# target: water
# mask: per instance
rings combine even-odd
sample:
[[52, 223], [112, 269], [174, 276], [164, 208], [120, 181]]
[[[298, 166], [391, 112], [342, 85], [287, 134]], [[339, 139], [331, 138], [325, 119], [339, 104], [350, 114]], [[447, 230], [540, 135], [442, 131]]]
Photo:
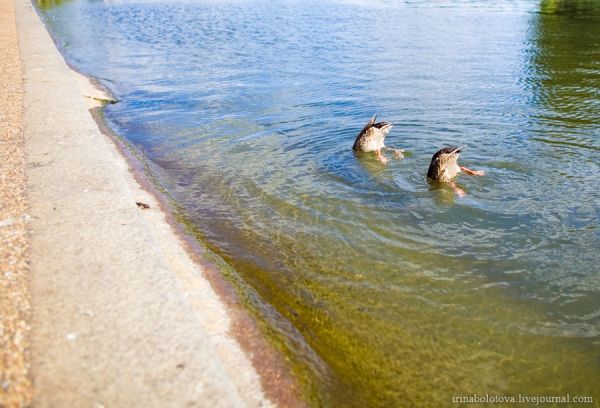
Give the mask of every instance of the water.
[[[595, 2], [477, 2], [463, 1], [441, 6], [438, 2], [288, 1], [42, 1], [42, 12], [69, 61], [82, 71], [100, 78], [122, 101], [105, 109], [106, 122], [144, 154], [159, 184], [174, 198], [202, 241], [230, 265], [250, 289], [245, 296], [269, 326], [272, 339], [289, 356], [313, 406], [448, 406], [453, 395], [489, 394], [516, 395], [598, 395], [600, 336], [600, 196], [598, 188], [600, 137], [600, 9]], [[448, 188], [432, 188], [424, 178], [432, 154], [445, 144], [466, 145], [461, 164], [486, 171], [487, 177], [460, 176], [459, 184], [468, 194], [460, 199]], [[408, 150], [408, 157], [382, 166], [370, 155], [356, 155], [350, 150], [357, 133], [374, 112], [395, 123], [386, 144]]]

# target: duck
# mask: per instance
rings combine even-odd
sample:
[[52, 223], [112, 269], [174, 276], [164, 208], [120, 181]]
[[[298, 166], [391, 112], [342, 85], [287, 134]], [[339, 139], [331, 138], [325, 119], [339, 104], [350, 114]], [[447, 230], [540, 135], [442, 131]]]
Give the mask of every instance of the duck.
[[446, 183], [448, 183], [459, 196], [464, 196], [464, 191], [457, 187], [454, 180], [459, 173], [463, 172], [466, 174], [476, 176], [484, 176], [485, 172], [481, 170], [473, 170], [463, 166], [458, 166], [458, 159], [461, 152], [466, 146], [457, 147], [453, 146], [446, 146], [435, 153], [432, 158], [427, 174], [427, 178], [431, 181]]
[[382, 154], [382, 150], [392, 150], [397, 158], [403, 157], [403, 150], [399, 149], [388, 149], [385, 145], [384, 141], [386, 136], [392, 128], [394, 124], [387, 122], [376, 122], [377, 115], [374, 115], [363, 128], [358, 135], [353, 146], [353, 151], [370, 152], [375, 152], [377, 160], [384, 164], [388, 163], [388, 159]]

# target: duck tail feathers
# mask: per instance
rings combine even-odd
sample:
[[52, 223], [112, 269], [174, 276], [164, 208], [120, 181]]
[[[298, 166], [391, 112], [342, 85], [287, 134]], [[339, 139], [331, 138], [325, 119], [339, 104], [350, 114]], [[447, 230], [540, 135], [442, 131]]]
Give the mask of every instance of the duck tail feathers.
[[392, 124], [394, 123], [384, 122], [383, 122], [379, 128], [382, 132], [387, 133], [389, 132], [394, 125]]
[[373, 116], [367, 123], [363, 128], [360, 133], [362, 134], [363, 133], [367, 130], [374, 125], [376, 120], [377, 114], [374, 114]]

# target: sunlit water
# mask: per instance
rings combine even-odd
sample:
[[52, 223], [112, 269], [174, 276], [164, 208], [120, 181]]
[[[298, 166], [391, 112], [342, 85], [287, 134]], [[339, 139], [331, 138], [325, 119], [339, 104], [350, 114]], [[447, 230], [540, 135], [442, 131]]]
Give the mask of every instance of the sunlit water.
[[[230, 264], [261, 300], [253, 302], [273, 329], [272, 336], [290, 357], [312, 404], [328, 406], [439, 406], [449, 404], [453, 395], [486, 394], [597, 395], [600, 373], [600, 192], [600, 13], [597, 6], [580, 1], [568, 9], [559, 1], [539, 2], [457, 2], [443, 7], [437, 2], [352, 2], [92, 1], [76, 0], [57, 4], [44, 2], [41, 10], [71, 64], [107, 84], [122, 102], [106, 107], [106, 123], [145, 154], [158, 181], [177, 202], [204, 242]], [[460, 199], [448, 188], [432, 188], [424, 179], [432, 153], [446, 144], [467, 145], [461, 163], [487, 172], [487, 177], [460, 177], [459, 184], [468, 194]], [[395, 124], [386, 144], [408, 150], [407, 157], [381, 166], [372, 155], [356, 155], [350, 150], [357, 132], [374, 112]]]

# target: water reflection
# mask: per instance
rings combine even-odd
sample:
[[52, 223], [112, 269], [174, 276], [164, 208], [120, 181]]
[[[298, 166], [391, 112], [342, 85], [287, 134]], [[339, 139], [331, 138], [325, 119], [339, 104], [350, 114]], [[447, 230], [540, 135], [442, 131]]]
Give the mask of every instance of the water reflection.
[[590, 130], [597, 129], [597, 116], [600, 109], [600, 44], [600, 3], [596, 1], [542, 1], [541, 12], [533, 17], [531, 32], [531, 55], [530, 68], [533, 75], [527, 79], [532, 83], [536, 103], [546, 110], [540, 110], [540, 119], [546, 120], [546, 124], [557, 128], [550, 134], [557, 135], [563, 126], [569, 128], [567, 138], [556, 140], [568, 147], [572, 142], [577, 147], [596, 149], [600, 146], [597, 136], [587, 137], [581, 128], [588, 126]]
[[596, 14], [600, 14], [600, 3], [595, 0], [541, 0], [540, 12], [547, 14], [556, 14], [570, 16], [588, 16]]

